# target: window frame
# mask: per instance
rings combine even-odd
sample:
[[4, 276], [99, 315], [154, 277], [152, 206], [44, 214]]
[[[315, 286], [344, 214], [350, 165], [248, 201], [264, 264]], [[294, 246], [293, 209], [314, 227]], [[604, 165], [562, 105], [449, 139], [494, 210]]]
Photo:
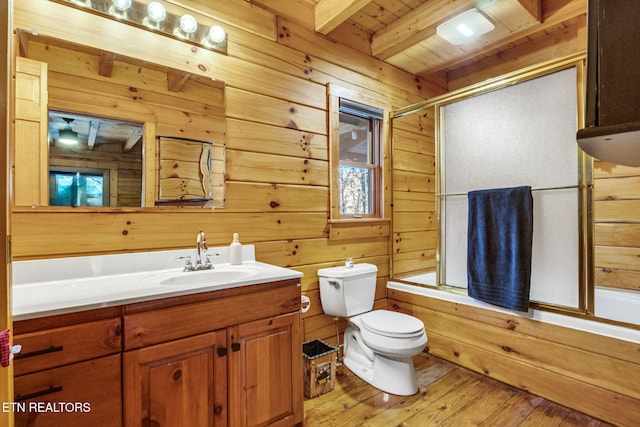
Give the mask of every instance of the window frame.
[[[362, 168], [371, 170], [372, 174], [372, 185], [369, 204], [370, 208], [370, 213], [342, 213], [342, 207], [340, 203], [342, 196], [342, 192], [339, 184], [338, 189], [338, 211], [339, 219], [380, 218], [381, 206], [381, 176], [382, 172], [381, 157], [383, 115], [377, 116], [378, 109], [373, 113], [367, 114], [368, 105], [356, 103], [364, 108], [358, 108], [354, 102], [340, 98], [339, 117], [344, 114], [365, 120], [369, 122], [369, 128], [368, 153], [370, 160], [369, 162], [350, 161], [338, 158], [338, 180], [339, 182], [340, 169], [344, 166], [349, 166]], [[342, 103], [343, 100], [347, 101], [349, 105], [345, 108], [351, 111], [344, 111]], [[338, 148], [340, 151], [342, 141], [338, 140]], [[340, 120], [340, 124], [344, 123]]]
[[[392, 108], [389, 102], [374, 94], [364, 94], [332, 84], [327, 84], [328, 105], [329, 161], [330, 180], [329, 184], [330, 202], [329, 211], [330, 239], [339, 239], [368, 238], [386, 236], [390, 236], [391, 188], [391, 163], [390, 112]], [[374, 213], [370, 215], [341, 215], [340, 210], [339, 170], [340, 164], [340, 98], [363, 106], [383, 111], [379, 129], [380, 135], [377, 153], [377, 171], [374, 186]]]

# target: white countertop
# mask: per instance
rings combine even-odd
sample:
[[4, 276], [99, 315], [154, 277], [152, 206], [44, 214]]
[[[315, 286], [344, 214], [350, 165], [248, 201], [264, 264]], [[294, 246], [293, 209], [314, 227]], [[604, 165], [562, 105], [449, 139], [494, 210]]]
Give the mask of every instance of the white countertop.
[[[150, 300], [290, 279], [302, 278], [301, 272], [255, 261], [254, 245], [243, 245], [243, 263], [237, 266], [228, 264], [228, 247], [209, 249], [215, 269], [183, 273], [184, 260], [175, 261], [177, 257], [191, 256], [195, 260], [195, 250], [180, 250], [39, 260], [13, 262], [12, 313], [15, 321], [46, 316], [126, 304]], [[200, 279], [207, 275], [220, 275], [225, 278], [214, 283]], [[170, 283], [176, 279], [191, 283]]]

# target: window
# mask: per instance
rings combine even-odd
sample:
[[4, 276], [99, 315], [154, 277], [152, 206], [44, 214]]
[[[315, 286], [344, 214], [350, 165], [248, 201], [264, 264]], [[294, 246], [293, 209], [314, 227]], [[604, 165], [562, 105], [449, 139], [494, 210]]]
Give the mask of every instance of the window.
[[50, 170], [49, 174], [50, 196], [50, 206], [109, 206], [109, 170], [74, 170], [63, 168], [56, 170]]
[[381, 110], [353, 102], [341, 99], [339, 117], [339, 155], [338, 178], [339, 208], [340, 217], [360, 218], [365, 217], [379, 217], [380, 209], [380, 158], [381, 132], [383, 115]]
[[391, 188], [390, 135], [390, 117], [391, 105], [377, 94], [368, 92], [363, 93], [330, 84], [328, 85], [330, 182], [329, 187], [330, 198], [329, 239], [334, 240], [366, 239], [383, 238], [390, 235]]

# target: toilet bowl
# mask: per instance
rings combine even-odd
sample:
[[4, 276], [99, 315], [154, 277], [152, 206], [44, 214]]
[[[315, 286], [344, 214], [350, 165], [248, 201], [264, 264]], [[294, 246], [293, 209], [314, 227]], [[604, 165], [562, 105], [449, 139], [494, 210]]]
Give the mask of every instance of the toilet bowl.
[[[401, 313], [384, 310], [375, 310], [351, 318], [345, 333], [344, 343], [345, 347], [343, 363], [354, 373], [367, 382], [377, 388], [386, 392], [399, 395], [413, 395], [419, 390], [415, 375], [412, 357], [423, 351], [427, 341], [427, 336], [421, 321], [414, 317]], [[387, 327], [379, 327], [384, 323]]]
[[363, 263], [348, 267], [337, 267], [318, 270], [320, 281], [321, 300], [324, 312], [330, 315], [349, 318], [349, 323], [344, 333], [344, 365], [366, 382], [383, 391], [399, 395], [412, 395], [418, 391], [412, 358], [424, 350], [427, 342], [427, 336], [422, 321], [415, 317], [402, 313], [386, 310], [372, 310], [375, 293], [377, 266]]

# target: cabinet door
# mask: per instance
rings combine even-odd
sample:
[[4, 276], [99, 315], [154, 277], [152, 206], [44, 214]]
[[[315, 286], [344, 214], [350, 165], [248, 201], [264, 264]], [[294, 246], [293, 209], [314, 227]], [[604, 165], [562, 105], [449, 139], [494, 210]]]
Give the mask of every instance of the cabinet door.
[[637, 0], [597, 0], [595, 7], [591, 1], [589, 10], [592, 21], [597, 14], [597, 22], [590, 23], [589, 31], [597, 32], [597, 37], [590, 36], [589, 43], [596, 43], [597, 53], [597, 71], [598, 85], [595, 92], [597, 97], [597, 105], [599, 116], [598, 125], [613, 125], [640, 121], [640, 87], [638, 75], [638, 64], [640, 60], [640, 30], [638, 30], [638, 21], [640, 17], [640, 9]]
[[181, 426], [218, 427], [227, 425], [227, 378], [226, 331], [221, 330], [148, 347], [124, 353], [124, 415], [126, 427], [141, 426], [168, 427]]
[[294, 425], [303, 422], [303, 396], [301, 320], [299, 312], [243, 324], [229, 329], [230, 368], [229, 383], [229, 421], [232, 426]]
[[15, 130], [13, 150], [14, 188], [14, 200], [16, 206], [48, 205], [49, 201], [48, 184], [48, 150], [47, 127], [47, 64], [22, 57], [16, 57], [15, 91]]
[[49, 427], [72, 426], [113, 427], [122, 426], [121, 362], [119, 353], [109, 356], [59, 367], [16, 377], [14, 386], [15, 396], [14, 410], [16, 427]]

